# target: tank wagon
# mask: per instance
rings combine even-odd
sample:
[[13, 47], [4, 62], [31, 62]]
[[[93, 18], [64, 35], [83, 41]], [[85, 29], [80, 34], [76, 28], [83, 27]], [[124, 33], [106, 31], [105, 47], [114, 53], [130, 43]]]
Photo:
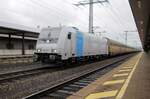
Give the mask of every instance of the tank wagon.
[[85, 60], [92, 59], [100, 59], [101, 57], [105, 57], [107, 56], [120, 54], [132, 52], [135, 50], [126, 46], [107, 38], [102, 38], [94, 34], [84, 33], [80, 31], [75, 27], [55, 27], [53, 28], [44, 28], [42, 29], [39, 37], [37, 42], [35, 55], [37, 60], [38, 61], [54, 63], [61, 63], [68, 62]]

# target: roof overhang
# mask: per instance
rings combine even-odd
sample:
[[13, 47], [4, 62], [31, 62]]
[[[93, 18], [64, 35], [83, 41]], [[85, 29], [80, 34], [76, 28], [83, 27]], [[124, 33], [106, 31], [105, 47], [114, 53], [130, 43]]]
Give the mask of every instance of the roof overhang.
[[25, 38], [26, 37], [38, 38], [39, 34], [39, 30], [37, 29], [35, 29], [27, 27], [20, 25], [12, 24], [4, 22], [0, 22], [0, 34], [9, 34], [18, 36], [22, 36], [24, 33]]
[[144, 49], [146, 51], [150, 50], [150, 0], [129, 0], [129, 4], [130, 3], [133, 14], [135, 21], [136, 24], [138, 29], [140, 38]]

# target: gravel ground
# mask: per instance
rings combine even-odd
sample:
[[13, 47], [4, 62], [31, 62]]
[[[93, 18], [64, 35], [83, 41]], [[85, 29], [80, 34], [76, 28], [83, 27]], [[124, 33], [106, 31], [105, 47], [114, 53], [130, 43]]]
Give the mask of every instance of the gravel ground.
[[13, 64], [8, 65], [7, 63], [7, 65], [5, 64], [6, 65], [2, 64], [4, 65], [0, 64], [0, 75], [3, 74], [16, 72], [20, 71], [24, 71], [29, 70], [41, 68], [50, 66], [51, 65], [46, 65], [45, 63], [45, 65], [38, 62], [33, 62], [35, 63], [27, 63]]
[[19, 99], [23, 97], [38, 91], [51, 86], [58, 83], [70, 78], [71, 78], [77, 75], [77, 74], [86, 72], [88, 70], [92, 70], [98, 67], [98, 66], [102, 66], [102, 64], [106, 64], [113, 63], [111, 62], [115, 60], [113, 59], [108, 59], [103, 61], [90, 64], [82, 66], [80, 66], [72, 68], [65, 69], [55, 72], [51, 73], [47, 73], [39, 75], [35, 75], [30, 77], [24, 78], [13, 80], [10, 82], [5, 83], [1, 84], [0, 85], [0, 95], [1, 99]]

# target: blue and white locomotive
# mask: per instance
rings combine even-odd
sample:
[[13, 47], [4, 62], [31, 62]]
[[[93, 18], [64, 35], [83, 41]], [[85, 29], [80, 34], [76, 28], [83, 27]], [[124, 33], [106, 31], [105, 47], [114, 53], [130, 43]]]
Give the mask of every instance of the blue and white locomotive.
[[84, 33], [78, 30], [77, 28], [73, 27], [55, 27], [53, 28], [46, 28], [42, 29], [38, 40], [37, 43], [35, 55], [37, 56], [37, 60], [44, 62], [55, 62], [53, 63], [62, 62], [75, 61], [92, 58], [93, 57], [100, 57], [106, 55], [108, 55], [109, 51], [108, 53], [107, 39], [103, 38], [101, 38], [97, 35], [94, 34]]

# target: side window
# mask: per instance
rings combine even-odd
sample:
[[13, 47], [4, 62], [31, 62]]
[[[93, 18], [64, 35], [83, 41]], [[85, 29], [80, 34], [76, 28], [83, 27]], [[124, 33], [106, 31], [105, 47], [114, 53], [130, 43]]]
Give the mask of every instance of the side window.
[[68, 38], [70, 41], [71, 37], [71, 32], [69, 32], [68, 34]]

